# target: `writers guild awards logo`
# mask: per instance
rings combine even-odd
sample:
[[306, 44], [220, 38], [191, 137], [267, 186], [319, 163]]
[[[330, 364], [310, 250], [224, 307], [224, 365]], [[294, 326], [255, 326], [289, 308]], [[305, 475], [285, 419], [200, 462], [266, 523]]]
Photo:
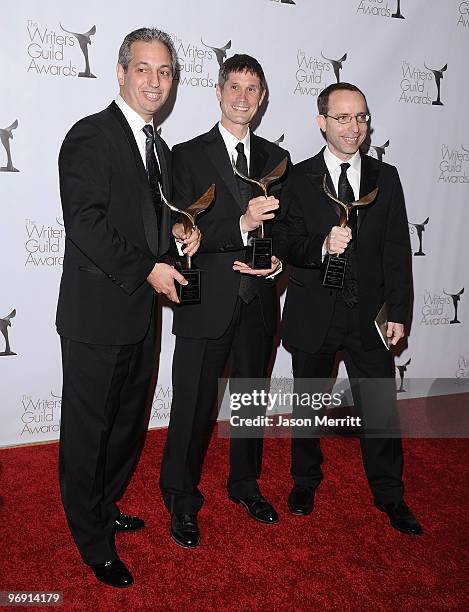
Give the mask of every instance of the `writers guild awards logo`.
[[17, 354], [11, 350], [9, 340], [9, 332], [8, 328], [11, 327], [11, 319], [16, 316], [16, 309], [13, 309], [10, 314], [3, 318], [0, 318], [0, 331], [4, 338], [5, 342], [5, 350], [2, 352], [0, 352], [0, 356], [12, 356]]
[[59, 267], [63, 265], [63, 259], [66, 235], [63, 220], [56, 217], [55, 222], [47, 223], [27, 218], [25, 224], [26, 239], [24, 244], [26, 256], [25, 263], [25, 268], [32, 268], [45, 269], [53, 267]]
[[14, 167], [12, 160], [9, 140], [13, 139], [13, 131], [17, 128], [18, 124], [18, 120], [15, 120], [12, 124], [7, 127], [0, 130], [0, 140], [2, 144], [5, 149], [7, 157], [7, 165], [4, 167], [0, 167], [0, 172], [19, 172], [19, 170]]
[[164, 387], [161, 385], [157, 385], [154, 395], [152, 403], [150, 422], [150, 425], [156, 423], [160, 425], [166, 425], [169, 421], [170, 412], [172, 397], [172, 386]]
[[457, 317], [458, 304], [461, 298], [461, 296], [464, 292], [464, 288], [463, 288], [456, 294], [450, 294], [443, 290], [443, 292], [451, 298], [453, 302], [454, 312], [454, 316], [453, 320], [450, 321], [450, 324], [459, 324], [460, 322]]
[[[414, 256], [425, 256], [425, 254], [422, 249], [422, 237], [423, 233], [425, 230], [425, 226], [429, 221], [429, 217], [427, 217], [427, 219], [421, 223], [408, 223], [411, 227], [415, 228], [419, 242], [419, 247], [418, 251], [414, 252]], [[413, 233], [414, 229], [410, 231]]]
[[469, 149], [462, 144], [458, 147], [453, 145], [443, 144], [441, 147], [441, 160], [439, 166], [440, 172], [438, 178], [438, 182], [443, 182], [453, 184], [469, 184]]
[[40, 396], [22, 395], [21, 404], [23, 411], [21, 417], [22, 429], [20, 435], [27, 435], [31, 436], [45, 434], [58, 433], [60, 429], [61, 396], [55, 394], [51, 391], [47, 396]]
[[401, 4], [400, 0], [397, 0], [397, 7], [396, 12], [391, 15], [392, 18], [406, 19], [405, 18], [401, 13], [401, 11], [400, 4]]
[[390, 140], [389, 142], [389, 138], [384, 144], [379, 146], [371, 145], [370, 144], [370, 148], [371, 148], [375, 151], [377, 159], [380, 161], [382, 161], [385, 154], [385, 149], [389, 146]]
[[340, 70], [342, 70], [343, 66], [342, 67], [343, 62], [345, 62], [347, 58], [347, 53], [344, 54], [341, 58], [337, 59], [330, 59], [324, 56], [321, 50], [321, 55], [324, 59], [330, 63], [333, 69], [336, 78], [336, 82], [339, 83], [340, 81]]
[[90, 69], [88, 49], [88, 45], [91, 45], [91, 36], [96, 33], [96, 25], [92, 26], [87, 32], [83, 33], [77, 33], [66, 29], [60, 24], [61, 29], [66, 32], [75, 36], [79, 44], [81, 50], [84, 56], [85, 62], [85, 68], [84, 72], [79, 72], [78, 76], [80, 77], [93, 78], [97, 77], [92, 73]]
[[411, 358], [409, 358], [407, 362], [401, 365], [395, 365], [395, 369], [398, 371], [400, 379], [400, 385], [398, 389], [397, 388], [397, 393], [401, 393], [406, 391], [404, 388], [404, 384], [405, 372], [407, 371], [407, 367], [411, 362]]
[[283, 133], [279, 138], [273, 141], [273, 145], [274, 144], [278, 146], [281, 144], [279, 143], [283, 143], [285, 136]]
[[204, 46], [210, 49], [214, 52], [220, 68], [222, 67], [227, 55], [226, 51], [231, 48], [231, 40], [228, 41], [224, 46], [220, 48], [211, 46], [204, 43], [201, 37], [201, 41]]
[[425, 68], [433, 73], [435, 81], [437, 88], [437, 99], [432, 101], [432, 105], [444, 105], [441, 101], [440, 96], [441, 81], [444, 75], [443, 74], [447, 69], [447, 63], [439, 70], [430, 68], [426, 66], [425, 61], [424, 63]]

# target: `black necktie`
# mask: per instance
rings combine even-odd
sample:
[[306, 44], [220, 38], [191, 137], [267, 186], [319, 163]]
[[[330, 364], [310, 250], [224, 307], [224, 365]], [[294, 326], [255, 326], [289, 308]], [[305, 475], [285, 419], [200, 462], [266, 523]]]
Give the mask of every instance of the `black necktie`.
[[[352, 232], [352, 239], [344, 255], [348, 259], [346, 268], [343, 288], [341, 292], [342, 297], [347, 306], [354, 307], [358, 302], [358, 285], [356, 273], [356, 264], [355, 251], [357, 243], [357, 212], [355, 209], [349, 217], [348, 224]], [[338, 184], [338, 198], [343, 202], [352, 203], [355, 199], [354, 193], [347, 177], [347, 171], [350, 166], [350, 163], [342, 163]]]
[[[252, 189], [249, 183], [237, 176], [237, 181], [240, 194], [241, 198], [242, 209], [246, 210], [249, 201], [252, 197]], [[239, 142], [236, 147], [237, 155], [236, 168], [245, 176], [249, 176], [248, 171], [248, 167], [247, 160], [246, 156], [244, 152], [244, 146], [242, 142]]]
[[[347, 177], [347, 171], [350, 166], [349, 162], [340, 164], [341, 170], [338, 183], [338, 199], [343, 202], [352, 203], [355, 199], [354, 193]], [[348, 225], [352, 231], [352, 242], [350, 246], [356, 247], [357, 218], [357, 212], [355, 209], [350, 216], [348, 223]]]
[[[240, 283], [238, 294], [242, 301], [248, 304], [256, 297], [257, 293], [256, 280], [247, 275], [241, 274]], [[243, 211], [245, 211], [249, 202], [252, 197], [252, 190], [250, 185], [245, 181], [236, 175], [241, 201]], [[248, 176], [248, 166], [243, 143], [239, 142], [236, 147], [237, 153], [236, 167], [244, 176]]]
[[146, 168], [153, 199], [155, 204], [155, 208], [157, 215], [158, 221], [160, 221], [161, 215], [161, 200], [158, 183], [162, 184], [161, 175], [155, 153], [155, 142], [153, 126], [147, 123], [143, 128], [146, 138], [145, 149], [146, 147]]

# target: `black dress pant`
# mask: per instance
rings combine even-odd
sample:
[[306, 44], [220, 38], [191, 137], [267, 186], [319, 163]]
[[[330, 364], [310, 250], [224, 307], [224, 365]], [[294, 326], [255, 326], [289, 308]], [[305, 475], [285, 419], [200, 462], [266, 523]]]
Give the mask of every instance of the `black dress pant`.
[[[260, 301], [258, 297], [248, 304], [238, 299], [232, 321], [223, 335], [216, 339], [204, 339], [176, 337], [172, 371], [173, 381], [173, 398], [168, 433], [161, 466], [160, 485], [165, 505], [170, 513], [183, 514], [195, 514], [201, 509], [204, 499], [199, 487], [203, 464], [211, 433], [217, 417], [216, 402], [218, 391], [218, 379], [222, 376], [227, 360], [231, 355], [230, 380], [230, 391], [233, 384], [244, 386], [243, 378], [261, 378], [265, 376], [272, 347], [273, 337], [266, 334]], [[258, 480], [261, 470], [263, 440], [261, 435], [255, 438], [230, 438], [230, 471], [227, 485], [229, 494], [238, 497], [248, 497], [259, 493]]]
[[[390, 352], [383, 346], [370, 350], [364, 350], [360, 337], [358, 308], [349, 309], [339, 297], [336, 302], [333, 318], [325, 340], [318, 352], [310, 353], [292, 347], [292, 362], [296, 393], [327, 391], [325, 382], [331, 375], [337, 351], [341, 350], [345, 366], [350, 380], [362, 380], [361, 384], [351, 384], [355, 408], [361, 418], [364, 428], [369, 431], [398, 432], [399, 428], [396, 404], [394, 372]], [[365, 435], [360, 438], [363, 465], [375, 501], [379, 503], [399, 502], [403, 495], [402, 471], [403, 461], [401, 441], [399, 437], [378, 437]], [[318, 433], [311, 430], [311, 435], [292, 435], [292, 462], [291, 471], [295, 484], [316, 488], [323, 478], [321, 464], [323, 460]], [[305, 409], [297, 405], [293, 409], [293, 417], [304, 418]]]
[[145, 433], [145, 412], [150, 381], [154, 365], [154, 328], [151, 324], [145, 338], [139, 344], [120, 346], [94, 345], [61, 338], [63, 375], [59, 460], [59, 470], [62, 501], [71, 533], [85, 564], [99, 564], [117, 557], [114, 541], [114, 521], [119, 512], [116, 503], [122, 496], [134, 469]]

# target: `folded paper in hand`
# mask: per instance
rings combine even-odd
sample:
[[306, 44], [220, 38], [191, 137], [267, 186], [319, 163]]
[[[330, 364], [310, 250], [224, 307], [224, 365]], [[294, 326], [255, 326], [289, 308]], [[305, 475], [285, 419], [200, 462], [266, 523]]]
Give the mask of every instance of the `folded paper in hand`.
[[387, 304], [384, 302], [376, 317], [374, 322], [379, 335], [385, 346], [389, 350], [391, 343], [391, 339], [387, 337], [387, 327], [388, 319]]

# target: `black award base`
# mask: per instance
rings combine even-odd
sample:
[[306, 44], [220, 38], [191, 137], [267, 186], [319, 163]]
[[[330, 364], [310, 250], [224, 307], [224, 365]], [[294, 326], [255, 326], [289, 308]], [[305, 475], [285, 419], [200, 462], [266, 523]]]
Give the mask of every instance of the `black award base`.
[[259, 270], [270, 269], [272, 266], [272, 239], [268, 238], [250, 237], [248, 240], [248, 244], [246, 250], [246, 257], [245, 262], [253, 269]]
[[201, 300], [201, 269], [181, 269], [180, 272], [188, 282], [188, 285], [181, 285], [177, 282], [177, 291], [180, 304], [198, 304]]
[[321, 270], [321, 277], [323, 286], [329, 288], [338, 289], [342, 289], [344, 280], [347, 261], [346, 257], [327, 254], [324, 259]]

